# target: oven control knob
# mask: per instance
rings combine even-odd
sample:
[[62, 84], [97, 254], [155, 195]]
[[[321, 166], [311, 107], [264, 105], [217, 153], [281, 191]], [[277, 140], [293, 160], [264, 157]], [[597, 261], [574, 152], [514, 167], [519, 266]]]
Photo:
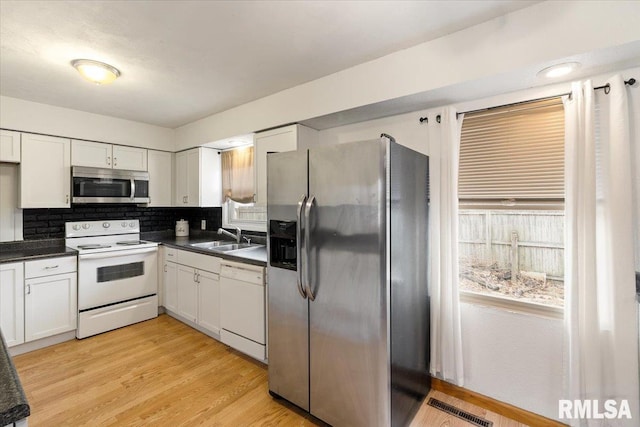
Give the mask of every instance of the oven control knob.
[[134, 226], [135, 228], [135, 223], [134, 222], [130, 222], [129, 225], [129, 226], [133, 228]]
[[108, 228], [110, 227], [110, 223], [106, 222], [105, 222], [102, 224], [103, 228]]
[[82, 224], [82, 228], [85, 229], [85, 230], [90, 228], [90, 224], [86, 223], [84, 224]]
[[81, 226], [78, 224], [72, 226], [73, 230], [80, 230]]
[[121, 225], [124, 229], [125, 228], [127, 227], [127, 223], [126, 222], [122, 222]]

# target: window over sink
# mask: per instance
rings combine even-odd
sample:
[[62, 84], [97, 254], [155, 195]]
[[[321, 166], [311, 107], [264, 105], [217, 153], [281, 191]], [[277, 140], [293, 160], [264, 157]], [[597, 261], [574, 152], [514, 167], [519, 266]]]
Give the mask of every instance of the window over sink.
[[266, 231], [266, 206], [256, 206], [254, 202], [255, 191], [254, 170], [254, 149], [252, 145], [232, 149], [222, 152], [222, 171], [223, 201], [222, 224], [225, 228], [239, 227], [244, 230], [257, 231]]

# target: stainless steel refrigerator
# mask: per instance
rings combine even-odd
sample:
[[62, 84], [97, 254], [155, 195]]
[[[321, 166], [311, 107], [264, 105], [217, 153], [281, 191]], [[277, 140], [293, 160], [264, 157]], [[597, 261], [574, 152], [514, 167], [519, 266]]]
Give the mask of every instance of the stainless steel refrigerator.
[[396, 426], [408, 423], [429, 390], [429, 304], [427, 292], [428, 157], [395, 143], [391, 137], [384, 135], [378, 140], [357, 142], [268, 155], [267, 205], [269, 258], [268, 267], [268, 358], [269, 390], [272, 395], [286, 399], [324, 422], [337, 426]]

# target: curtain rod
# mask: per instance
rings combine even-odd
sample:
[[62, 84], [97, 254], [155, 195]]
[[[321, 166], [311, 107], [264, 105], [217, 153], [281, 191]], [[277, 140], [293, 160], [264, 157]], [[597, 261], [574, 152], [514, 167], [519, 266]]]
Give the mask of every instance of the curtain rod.
[[[556, 95], [523, 101], [490, 107], [462, 112], [457, 113], [456, 116], [457, 118], [461, 114], [466, 114], [479, 112], [483, 111], [487, 111], [498, 108], [513, 106], [531, 102], [541, 101], [560, 97], [565, 96], [570, 96], [571, 92]], [[607, 84], [593, 88], [593, 90], [602, 90], [603, 88], [605, 94], [609, 94], [611, 86], [608, 82]], [[625, 85], [633, 86], [636, 82], [636, 78], [632, 78], [624, 81]], [[420, 117], [419, 120], [420, 124], [427, 122], [428, 124], [428, 117]], [[441, 122], [441, 115], [436, 115], [436, 122], [439, 123]]]

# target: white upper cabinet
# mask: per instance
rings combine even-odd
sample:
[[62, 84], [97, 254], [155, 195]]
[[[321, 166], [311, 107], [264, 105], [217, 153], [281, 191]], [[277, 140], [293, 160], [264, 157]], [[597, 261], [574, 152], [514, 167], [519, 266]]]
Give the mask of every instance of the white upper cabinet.
[[0, 130], [0, 162], [4, 162], [19, 163], [21, 159], [21, 153], [20, 134], [19, 132], [4, 130]]
[[173, 164], [173, 153], [154, 150], [148, 150], [149, 193], [149, 202], [147, 206], [152, 207], [167, 207], [172, 206], [173, 196], [173, 185], [174, 181]]
[[82, 166], [104, 168], [112, 168], [112, 145], [103, 143], [77, 140], [72, 140], [72, 166]]
[[256, 205], [263, 206], [267, 204], [267, 153], [292, 151], [301, 148], [307, 148], [316, 143], [318, 138], [317, 131], [301, 125], [291, 125], [284, 127], [275, 129], [255, 134], [254, 145], [254, 174], [256, 194], [254, 200]]
[[147, 171], [147, 150], [140, 148], [115, 145], [113, 147], [113, 169]]
[[81, 166], [143, 171], [147, 171], [147, 150], [140, 148], [115, 145], [90, 141], [72, 140], [72, 166]]
[[220, 207], [222, 202], [221, 161], [220, 151], [213, 149], [200, 147], [181, 152], [175, 154], [176, 166], [175, 206]]
[[71, 143], [70, 139], [22, 133], [20, 177], [20, 208], [70, 208], [71, 170]]

